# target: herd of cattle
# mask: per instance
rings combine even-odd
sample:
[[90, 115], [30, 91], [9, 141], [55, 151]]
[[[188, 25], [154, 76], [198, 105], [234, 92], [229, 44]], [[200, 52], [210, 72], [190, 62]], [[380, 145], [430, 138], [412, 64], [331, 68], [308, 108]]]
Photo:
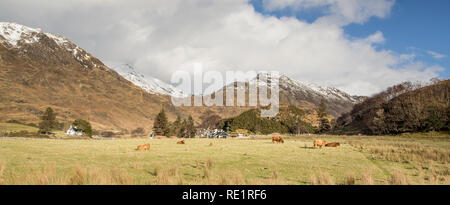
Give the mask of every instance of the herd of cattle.
[[[323, 146], [330, 147], [336, 147], [340, 146], [340, 143], [338, 142], [334, 142], [328, 143], [324, 140], [314, 140], [313, 143], [313, 148], [319, 147], [322, 148]], [[284, 143], [283, 137], [275, 136], [273, 137], [272, 138], [272, 143], [276, 143], [274, 142], [280, 143]], [[146, 143], [148, 144], [145, 144], [137, 146], [137, 150], [149, 150], [150, 148], [150, 144]], [[180, 140], [182, 141], [178, 141], [177, 144], [186, 144], [185, 140]], [[210, 143], [209, 146], [212, 146], [213, 144], [214, 143]]]

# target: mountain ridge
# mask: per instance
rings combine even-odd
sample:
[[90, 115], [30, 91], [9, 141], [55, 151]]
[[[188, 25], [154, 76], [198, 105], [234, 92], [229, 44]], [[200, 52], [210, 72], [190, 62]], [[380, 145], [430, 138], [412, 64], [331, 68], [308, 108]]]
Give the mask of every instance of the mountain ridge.
[[40, 113], [47, 107], [53, 107], [58, 114], [59, 120], [67, 122], [79, 118], [88, 119], [96, 129], [132, 129], [138, 127], [147, 127], [152, 123], [154, 115], [158, 112], [160, 107], [169, 104], [170, 100], [167, 96], [152, 95], [147, 93], [106, 66], [99, 60], [67, 39], [56, 35], [45, 33], [38, 29], [33, 29], [13, 23], [0, 23], [1, 34], [0, 39], [0, 120], [16, 119], [26, 122], [38, 122]]
[[[36, 123], [45, 107], [54, 107], [58, 115], [59, 120], [66, 122], [79, 118], [83, 118], [91, 121], [95, 129], [131, 130], [142, 126], [149, 132], [154, 118], [161, 108], [165, 109], [170, 121], [178, 115], [185, 117], [192, 115], [197, 124], [201, 124], [203, 120], [212, 115], [219, 115], [222, 119], [235, 116], [254, 107], [245, 106], [221, 107], [176, 107], [172, 105], [169, 95], [148, 92], [143, 88], [125, 77], [114, 69], [110, 68], [97, 58], [64, 37], [49, 33], [45, 33], [39, 29], [34, 29], [14, 23], [0, 22], [0, 121], [6, 121], [12, 119]], [[285, 85], [280, 95], [280, 104], [286, 104], [314, 110], [320, 102], [322, 96], [316, 92], [303, 92], [294, 88], [289, 84]], [[336, 116], [354, 103], [349, 101], [336, 100], [342, 104], [336, 107], [330, 106], [331, 115]], [[334, 97], [330, 97], [327, 103], [332, 105]], [[138, 77], [145, 77], [136, 72], [131, 74]], [[345, 95], [336, 95], [345, 99]], [[340, 112], [336, 110], [346, 108]], [[164, 85], [162, 81], [158, 86]], [[307, 98], [313, 96], [312, 100]]]
[[150, 133], [154, 118], [163, 107], [170, 121], [179, 116], [185, 117], [192, 115], [197, 124], [202, 123], [202, 115], [218, 114], [225, 118], [239, 114], [248, 108], [228, 107], [175, 107], [171, 102], [170, 96], [161, 94], [153, 94], [136, 85], [66, 38], [43, 32], [39, 29], [33, 29], [13, 23], [1, 22], [0, 27], [2, 34], [0, 38], [0, 121], [17, 120], [24, 123], [38, 123], [43, 110], [51, 106], [57, 114], [58, 120], [67, 123], [79, 118], [89, 120], [95, 130], [131, 131], [137, 128], [142, 128]]
[[175, 97], [187, 97], [187, 95], [181, 90], [158, 79], [151, 76], [146, 76], [138, 72], [135, 67], [129, 64], [121, 64], [114, 66], [108, 66], [113, 69], [125, 78], [135, 84], [135, 85], [140, 87], [152, 94], [158, 94], [167, 95]]

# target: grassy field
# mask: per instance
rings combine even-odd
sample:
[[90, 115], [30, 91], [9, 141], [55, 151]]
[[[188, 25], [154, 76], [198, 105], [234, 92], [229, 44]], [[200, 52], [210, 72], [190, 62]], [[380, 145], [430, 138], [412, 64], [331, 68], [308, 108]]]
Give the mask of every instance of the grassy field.
[[[273, 144], [269, 138], [259, 139], [186, 139], [186, 145], [176, 145], [177, 139], [152, 140], [148, 139], [87, 140], [23, 139], [0, 139], [0, 184], [295, 184], [450, 184], [449, 169], [450, 147], [450, 138], [449, 134], [429, 135], [387, 136], [337, 136], [319, 135], [301, 136], [285, 136], [285, 144]], [[312, 148], [312, 139], [321, 139], [341, 142], [342, 147], [316, 149]], [[150, 151], [136, 151], [136, 145], [151, 143]]]
[[61, 139], [65, 139], [71, 137], [66, 135], [65, 131], [59, 130], [54, 130], [52, 131], [53, 135], [39, 135], [38, 132], [39, 128], [27, 125], [16, 123], [0, 123], [0, 137], [5, 137], [3, 136], [12, 137], [33, 138], [42, 138]]
[[16, 132], [23, 131], [32, 132], [36, 133], [38, 130], [38, 128], [25, 125], [14, 123], [0, 123], [0, 132]]

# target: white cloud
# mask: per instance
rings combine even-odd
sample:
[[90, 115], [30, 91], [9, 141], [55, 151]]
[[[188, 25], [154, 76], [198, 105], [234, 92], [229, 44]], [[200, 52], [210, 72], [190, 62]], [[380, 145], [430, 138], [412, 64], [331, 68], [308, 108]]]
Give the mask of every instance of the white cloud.
[[221, 1], [201, 0], [191, 0], [115, 1], [111, 0], [95, 1], [42, 1], [2, 0], [0, 4], [0, 20], [16, 22], [66, 36], [104, 61], [132, 63], [144, 74], [153, 76], [169, 82], [171, 73], [180, 69], [192, 71], [194, 62], [202, 62], [205, 70], [217, 70], [221, 71], [238, 69], [247, 70], [261, 69], [266, 70], [277, 70], [298, 80], [336, 87], [353, 94], [370, 95], [396, 83], [408, 80], [427, 80], [437, 76], [438, 69], [415, 61], [413, 57], [406, 58], [406, 54], [398, 54], [388, 50], [376, 50], [375, 45], [384, 42], [383, 33], [379, 31], [365, 38], [359, 39], [350, 38], [344, 32], [343, 25], [352, 22], [362, 23], [372, 16], [387, 17], [393, 1], [321, 0], [317, 1], [305, 0], [300, 2], [305, 4], [291, 3], [296, 1], [288, 1], [284, 4], [270, 6], [270, 1], [265, 2], [268, 8], [277, 9], [294, 5], [307, 9], [320, 4], [329, 7], [329, 13], [314, 23], [310, 23], [287, 17], [279, 18], [260, 14], [245, 0], [225, 0]]
[[365, 39], [368, 44], [380, 44], [385, 42], [385, 39], [382, 32], [381, 31], [377, 31], [377, 32], [369, 36]]
[[344, 25], [350, 23], [363, 23], [373, 16], [383, 18], [389, 15], [391, 8], [395, 2], [394, 0], [263, 0], [263, 5], [265, 9], [271, 11], [287, 8], [291, 8], [295, 10], [303, 10], [313, 8], [322, 8], [328, 14], [318, 20], [319, 21], [328, 21], [335, 24], [340, 24]]
[[429, 50], [425, 51], [434, 58], [437, 59], [441, 59], [446, 57], [446, 55], [433, 51]]

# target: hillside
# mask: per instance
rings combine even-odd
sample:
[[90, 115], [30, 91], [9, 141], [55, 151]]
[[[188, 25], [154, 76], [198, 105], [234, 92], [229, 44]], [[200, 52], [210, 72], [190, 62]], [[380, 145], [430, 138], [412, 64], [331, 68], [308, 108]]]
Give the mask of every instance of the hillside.
[[137, 86], [152, 94], [158, 94], [167, 95], [175, 97], [186, 97], [187, 95], [182, 91], [171, 85], [163, 82], [160, 80], [150, 76], [146, 76], [138, 72], [132, 65], [126, 64], [121, 64], [119, 65], [109, 66], [121, 75], [126, 79], [130, 81]]
[[208, 115], [219, 115], [223, 117], [229, 117], [240, 114], [246, 108], [222, 107], [174, 107], [171, 103], [170, 96], [155, 92], [150, 92], [128, 80], [87, 52], [66, 38], [17, 24], [0, 22], [0, 122], [5, 122], [9, 120], [17, 120], [23, 123], [38, 123], [39, 117], [46, 108], [50, 106], [56, 111], [58, 120], [67, 124], [78, 117], [90, 121], [95, 129], [103, 130], [130, 131], [142, 126], [147, 132], [151, 131], [153, 119], [163, 106], [170, 120], [174, 120], [178, 114], [184, 117], [192, 114], [197, 124], [203, 123], [201, 119]]
[[44, 109], [49, 106], [55, 109], [59, 120], [67, 122], [77, 118], [83, 118], [91, 121], [95, 129], [133, 129], [137, 127], [148, 127], [154, 116], [159, 110], [162, 104], [169, 105], [170, 99], [166, 96], [154, 95], [147, 93], [106, 66], [98, 59], [65, 38], [12, 23], [0, 23], [0, 121], [14, 119], [23, 122], [37, 122], [39, 116]]
[[450, 80], [446, 80], [423, 87], [416, 88], [412, 83], [407, 82], [389, 88], [385, 91], [378, 94], [356, 105], [351, 112], [345, 114], [337, 120], [336, 132], [347, 133], [386, 134], [395, 134], [407, 132], [440, 131], [448, 131], [450, 126], [449, 124], [450, 120]]
[[[146, 132], [150, 132], [154, 118], [163, 106], [169, 118], [172, 122], [178, 115], [185, 117], [192, 115], [197, 125], [207, 123], [212, 119], [220, 120], [236, 116], [255, 107], [246, 106], [182, 107], [174, 107], [171, 103], [170, 96], [182, 96], [186, 95], [172, 86], [152, 77], [140, 74], [132, 67], [124, 65], [111, 69], [98, 59], [66, 38], [50, 33], [13, 23], [0, 22], [0, 122], [5, 122], [9, 120], [17, 120], [23, 123], [38, 123], [39, 117], [47, 107], [51, 107], [56, 111], [58, 120], [64, 123], [68, 123], [79, 117], [90, 121], [95, 129], [102, 130], [130, 131], [139, 127], [144, 128]], [[298, 108], [309, 110], [310, 115], [304, 119], [317, 126], [317, 121], [314, 112], [321, 99], [325, 99], [328, 109], [328, 113], [336, 117], [342, 113], [350, 110], [353, 105], [358, 102], [359, 98], [347, 94], [334, 88], [322, 87], [312, 84], [301, 83], [282, 75], [280, 79], [280, 102], [282, 106], [292, 105]], [[257, 80], [249, 83], [259, 83]]]
[[[284, 75], [279, 76], [280, 98], [280, 105], [290, 105], [302, 107], [317, 108], [323, 98], [327, 108], [327, 113], [335, 117], [338, 117], [342, 114], [350, 111], [355, 104], [361, 101], [365, 97], [357, 96], [352, 96], [338, 89], [331, 87], [325, 87], [314, 84], [309, 83], [309, 84], [300, 82], [290, 78]], [[266, 76], [260, 76], [257, 77], [263, 80]]]
[[[275, 76], [279, 78], [279, 103], [281, 107], [294, 106], [302, 109], [306, 109], [312, 112], [317, 109], [322, 99], [323, 99], [327, 107], [327, 113], [335, 118], [339, 117], [342, 114], [350, 111], [354, 105], [367, 98], [362, 96], [352, 96], [335, 88], [329, 87], [324, 87], [313, 84], [307, 84], [292, 79], [284, 75]], [[245, 83], [232, 83], [215, 92], [219, 95], [224, 95], [224, 105], [225, 103], [225, 97], [224, 92], [226, 95], [227, 90], [234, 89], [235, 99], [238, 92], [245, 92], [246, 102], [247, 109], [252, 109], [256, 107], [249, 107], [248, 97], [249, 95], [249, 85], [256, 85], [261, 89], [267, 89], [267, 85], [266, 82], [270, 82], [270, 77], [266, 74], [263, 73], [259, 74], [253, 79]], [[236, 106], [236, 99], [235, 104]]]

